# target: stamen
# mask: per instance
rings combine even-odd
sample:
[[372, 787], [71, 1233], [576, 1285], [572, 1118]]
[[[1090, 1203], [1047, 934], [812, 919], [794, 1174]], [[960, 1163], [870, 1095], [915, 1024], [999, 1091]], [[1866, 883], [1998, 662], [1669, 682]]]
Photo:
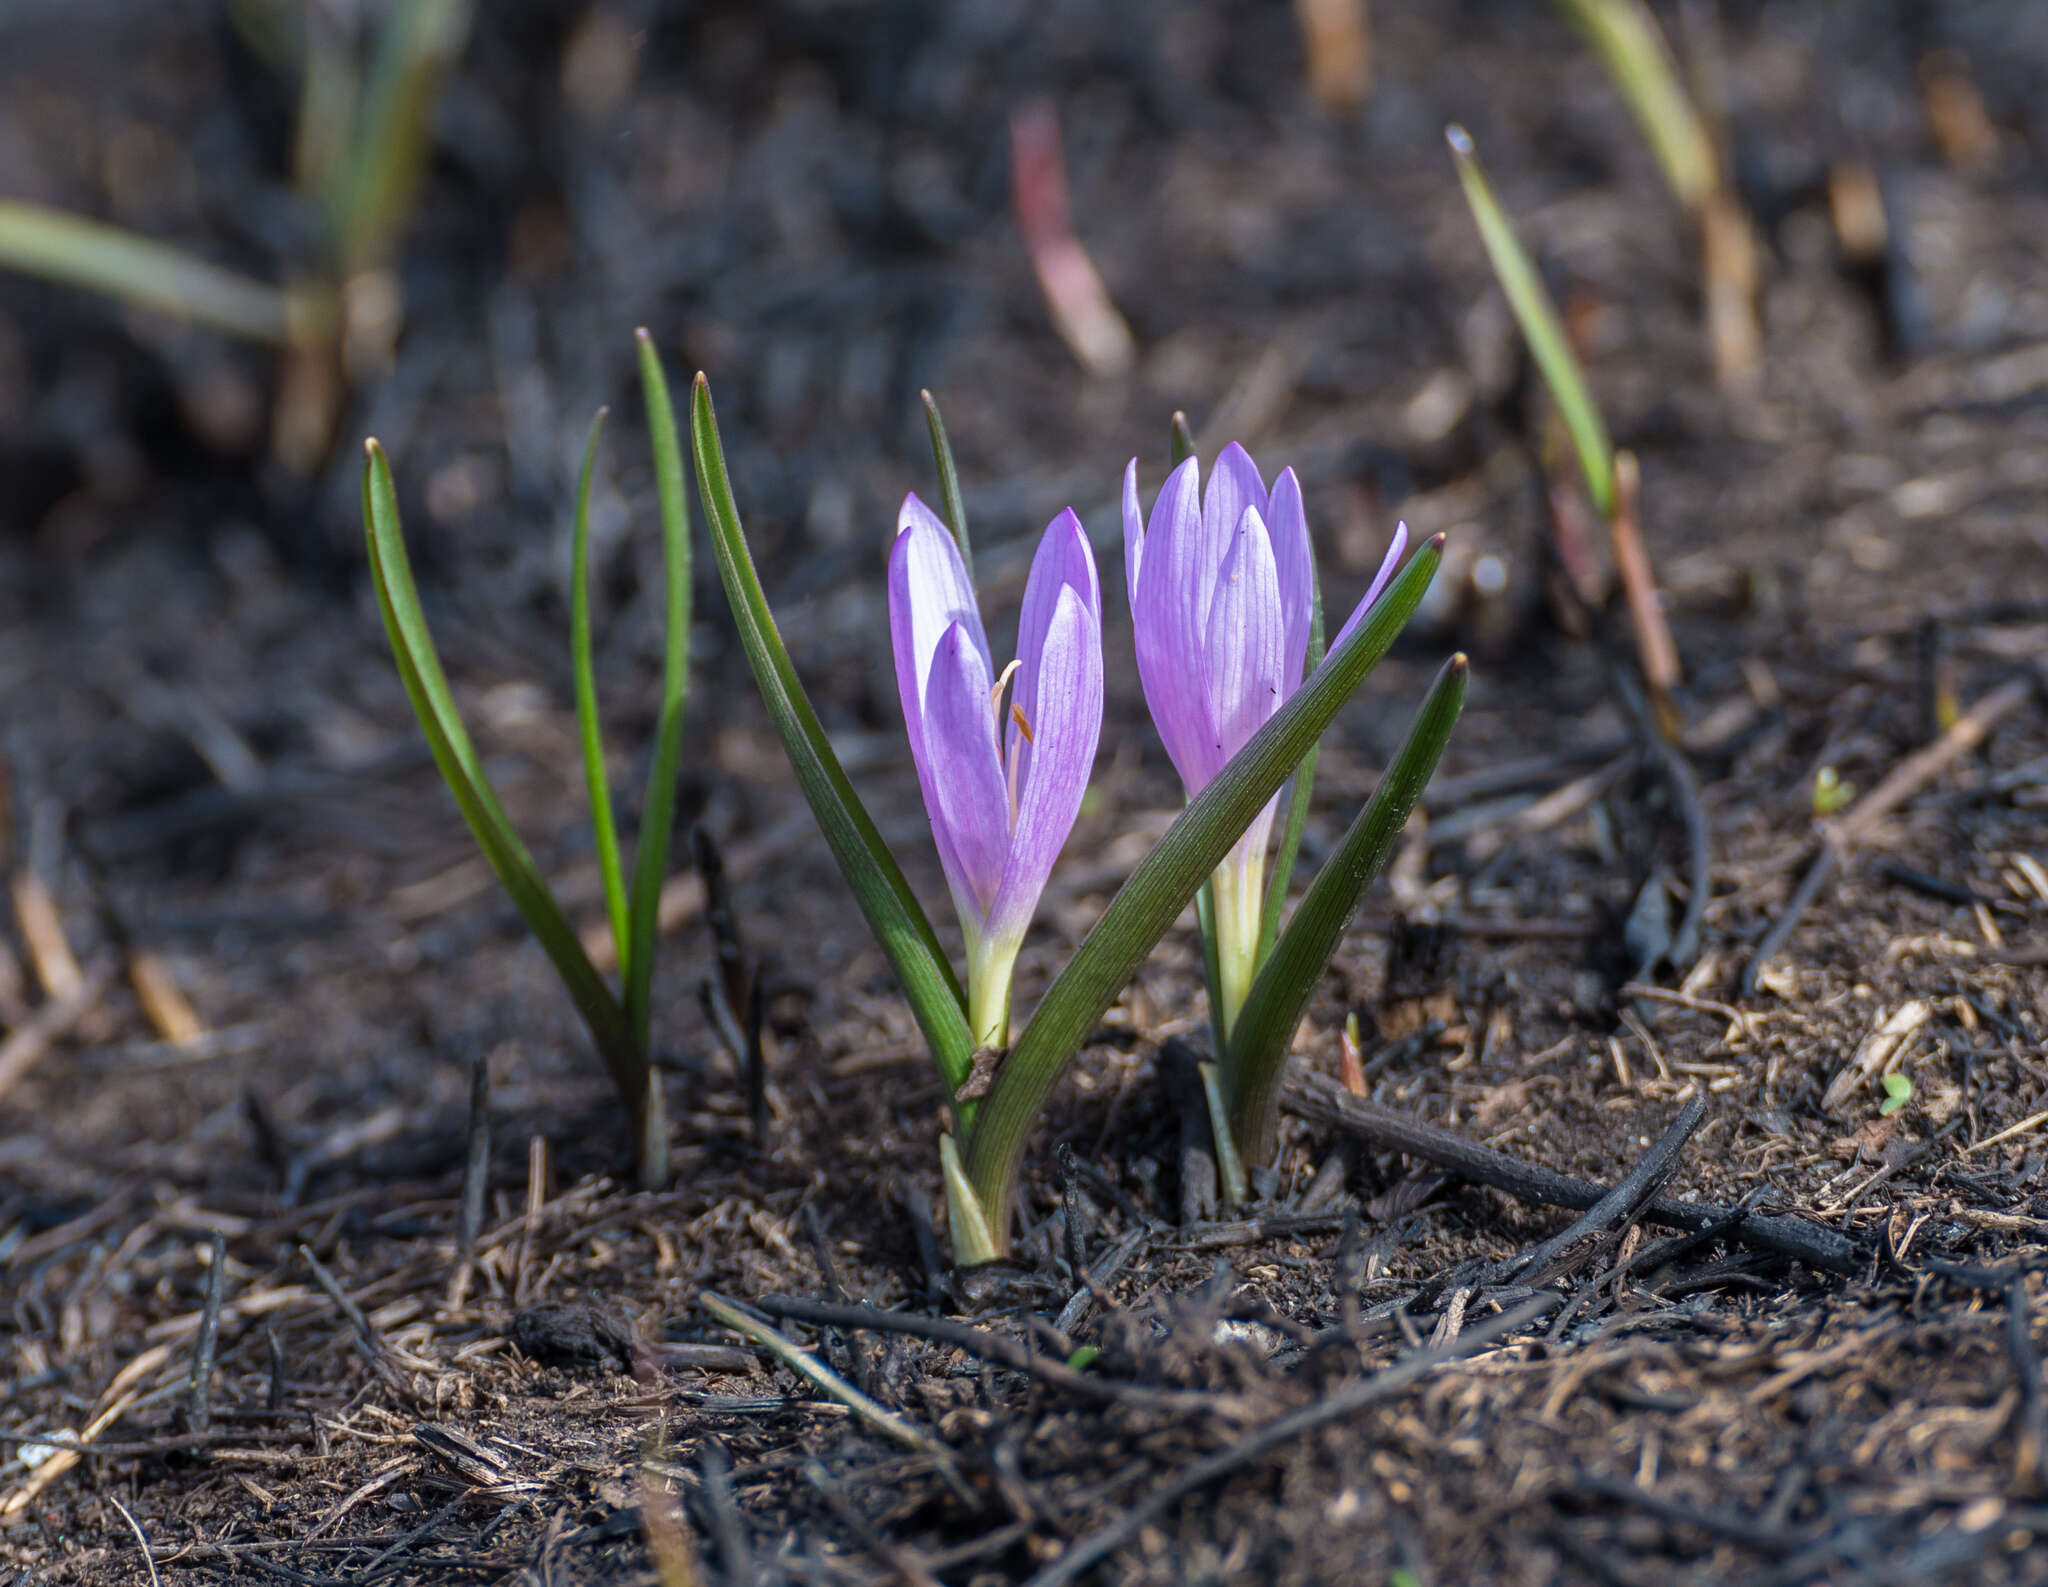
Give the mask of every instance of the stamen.
[[[1021, 757], [1006, 757], [1006, 783], [1008, 798], [1010, 825], [1014, 830], [1018, 811], [1018, 782]], [[1035, 744], [1035, 737], [1022, 708], [1013, 701], [1010, 708], [1011, 718], [1027, 743]]]
[[[1021, 658], [1012, 658], [995, 682], [990, 693], [990, 707], [994, 722], [994, 731], [999, 763], [1005, 767], [1010, 826], [1014, 829], [1017, 813], [1017, 764], [1007, 755], [1003, 720], [1002, 699], [1005, 689], [1021, 665]], [[1031, 736], [1020, 707], [1013, 700], [1009, 711], [1029, 742]]]
[[999, 755], [1001, 751], [1001, 727], [1002, 721], [1001, 702], [1003, 694], [1011, 679], [1021, 665], [1021, 659], [1012, 659], [997, 678], [990, 692], [990, 710], [996, 721]]

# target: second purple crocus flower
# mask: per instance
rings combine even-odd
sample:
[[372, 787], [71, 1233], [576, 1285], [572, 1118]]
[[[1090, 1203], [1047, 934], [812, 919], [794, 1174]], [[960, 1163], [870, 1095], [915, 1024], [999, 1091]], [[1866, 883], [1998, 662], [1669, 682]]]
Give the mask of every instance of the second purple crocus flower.
[[[1302, 681], [1315, 604], [1315, 571], [1300, 487], [1292, 468], [1282, 470], [1269, 493], [1255, 464], [1240, 444], [1230, 443], [1217, 457], [1205, 491], [1200, 491], [1197, 460], [1190, 456], [1167, 477], [1146, 525], [1139, 506], [1135, 458], [1126, 469], [1123, 490], [1126, 571], [1140, 677], [1153, 721], [1191, 799], [1283, 705]], [[1213, 923], [1220, 995], [1218, 1024], [1227, 1037], [1257, 969], [1266, 856], [1277, 797], [1258, 816], [1212, 876]], [[1370, 588], [1329, 648], [1336, 649], [1385, 588], [1406, 544], [1403, 526]]]
[[1024, 933], [1082, 802], [1097, 747], [1104, 706], [1099, 582], [1091, 548], [1077, 516], [1065, 510], [1048, 526], [1035, 554], [1023, 599], [1016, 659], [996, 673], [973, 587], [952, 534], [914, 494], [905, 499], [889, 563], [888, 588], [895, 669], [915, 764], [937, 849], [966, 942], [969, 1023], [978, 1046], [1007, 1046], [1011, 977]]

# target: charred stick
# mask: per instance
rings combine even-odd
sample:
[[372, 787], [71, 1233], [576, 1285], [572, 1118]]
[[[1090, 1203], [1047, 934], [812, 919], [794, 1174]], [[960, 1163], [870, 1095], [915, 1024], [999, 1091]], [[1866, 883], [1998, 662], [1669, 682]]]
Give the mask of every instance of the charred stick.
[[1199, 1224], [1214, 1216], [1218, 1200], [1218, 1177], [1210, 1115], [1198, 1070], [1198, 1054], [1184, 1043], [1170, 1040], [1161, 1050], [1160, 1059], [1169, 1092], [1178, 1117], [1178, 1164], [1180, 1187], [1179, 1221], [1184, 1225]]
[[1774, 922], [1741, 972], [1738, 982], [1738, 994], [1746, 999], [1753, 995], [1763, 968], [1785, 946], [1807, 910], [1837, 869], [1841, 851], [1833, 844], [1824, 842], [1778, 920]]
[[2012, 908], [2006, 900], [1997, 899], [1945, 878], [1915, 869], [1891, 858], [1878, 860], [1875, 870], [1884, 879], [1936, 900], [1966, 906], [1982, 904], [1990, 908]]
[[282, 1409], [285, 1393], [284, 1354], [281, 1340], [274, 1325], [266, 1325], [265, 1338], [269, 1370], [267, 1408], [274, 1412]]
[[745, 1521], [733, 1494], [731, 1462], [722, 1444], [714, 1438], [704, 1440], [699, 1459], [704, 1515], [727, 1582], [736, 1587], [752, 1587], [755, 1573]]
[[[1347, 1092], [1324, 1076], [1308, 1073], [1290, 1078], [1283, 1101], [1305, 1118], [1355, 1134], [1380, 1151], [1400, 1152], [1429, 1162], [1528, 1202], [1586, 1210], [1608, 1195], [1607, 1187], [1523, 1162]], [[1867, 1255], [1860, 1245], [1835, 1231], [1796, 1217], [1751, 1215], [1742, 1219], [1727, 1232], [1734, 1242], [1794, 1259], [1819, 1270], [1846, 1275], [1861, 1274]], [[1731, 1208], [1656, 1196], [1643, 1211], [1647, 1220], [1696, 1233], [1731, 1218]]]
[[1592, 1495], [1629, 1506], [1668, 1524], [1689, 1527], [1760, 1552], [1781, 1555], [1793, 1553], [1814, 1541], [1809, 1535], [1784, 1527], [1769, 1526], [1759, 1518], [1726, 1510], [1697, 1507], [1645, 1489], [1633, 1481], [1584, 1472], [1573, 1482], [1570, 1492]]
[[210, 1421], [210, 1386], [214, 1368], [220, 1316], [225, 1288], [226, 1249], [224, 1236], [217, 1230], [211, 1237], [206, 1287], [200, 1324], [195, 1344], [189, 1392], [189, 1413], [194, 1429], [205, 1431]]
[[342, 1313], [352, 1328], [358, 1354], [393, 1393], [409, 1397], [405, 1380], [380, 1333], [359, 1306], [346, 1293], [333, 1275], [306, 1244], [300, 1244], [299, 1250], [318, 1286]]
[[488, 1182], [491, 1139], [489, 1115], [490, 1095], [489, 1054], [480, 1047], [471, 1057], [465, 1160], [458, 1219], [456, 1271], [450, 1283], [449, 1301], [452, 1309], [463, 1305], [473, 1275], [477, 1241], [483, 1220]]
[[1641, 683], [1624, 667], [1617, 665], [1610, 669], [1617, 695], [1636, 728], [1645, 751], [1667, 785], [1686, 836], [1688, 904], [1665, 958], [1681, 972], [1697, 958], [1707, 904], [1711, 893], [1711, 840], [1696, 774], [1681, 748], [1662, 731], [1656, 717], [1656, 704], [1644, 698]]
[[1062, 1197], [1064, 1254], [1072, 1283], [1082, 1286], [1087, 1271], [1086, 1248], [1089, 1221], [1078, 1180], [1076, 1155], [1071, 1143], [1062, 1141], [1056, 1149], [1056, 1162]]
[[748, 981], [744, 1027], [745, 1076], [748, 1093], [750, 1126], [754, 1148], [758, 1152], [765, 1151], [769, 1117], [763, 1032], [766, 999], [763, 993], [761, 972], [756, 966]]
[[2015, 1487], [2018, 1491], [2040, 1493], [2048, 1473], [2048, 1390], [2044, 1390], [2041, 1362], [2032, 1342], [2030, 1304], [2023, 1276], [2014, 1278], [2006, 1290], [2007, 1349], [2020, 1395], [2015, 1442]]
[[704, 888], [704, 917], [712, 942], [727, 1007], [744, 1020], [752, 988], [748, 960], [726, 879], [724, 863], [719, 847], [702, 826], [692, 828], [693, 857]]
[[1706, 1093], [1698, 1091], [1641, 1160], [1588, 1211], [1525, 1258], [1510, 1262], [1499, 1277], [1503, 1281], [1524, 1272], [1534, 1272], [1528, 1282], [1539, 1287], [1555, 1276], [1550, 1269], [1559, 1256], [1583, 1238], [1633, 1221], [1674, 1173], [1685, 1144], [1704, 1118], [1707, 1104]]

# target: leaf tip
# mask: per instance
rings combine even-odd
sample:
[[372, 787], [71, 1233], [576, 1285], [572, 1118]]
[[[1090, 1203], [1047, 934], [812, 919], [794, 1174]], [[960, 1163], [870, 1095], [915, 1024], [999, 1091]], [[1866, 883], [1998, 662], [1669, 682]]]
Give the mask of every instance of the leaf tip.
[[1461, 124], [1453, 122], [1446, 126], [1444, 136], [1454, 157], [1461, 161], [1470, 161], [1476, 157], [1476, 150], [1473, 141]]
[[383, 449], [380, 442], [374, 437], [366, 437], [363, 444], [366, 460], [375, 461], [383, 456]]
[[1469, 672], [1469, 658], [1465, 652], [1456, 652], [1450, 657], [1444, 669], [1447, 680], [1461, 677]]
[[1439, 531], [1424, 542], [1422, 549], [1427, 552], [1441, 553], [1445, 546], [1448, 537], [1446, 531]]
[[652, 334], [646, 326], [640, 326], [635, 329], [634, 334], [636, 341], [644, 347], [651, 350], [653, 342]]

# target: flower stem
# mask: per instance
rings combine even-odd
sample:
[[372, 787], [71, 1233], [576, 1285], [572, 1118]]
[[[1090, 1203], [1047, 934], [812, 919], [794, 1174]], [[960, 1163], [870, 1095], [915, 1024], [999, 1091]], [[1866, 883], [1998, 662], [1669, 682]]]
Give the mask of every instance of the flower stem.
[[1241, 848], [1230, 853], [1212, 875], [1213, 921], [1221, 1002], [1219, 1023], [1222, 1036], [1227, 1040], [1258, 969], [1258, 955], [1262, 925], [1264, 854]]
[[1006, 1048], [1009, 1044], [1009, 1020], [1015, 960], [1021, 944], [1018, 940], [1003, 942], [986, 939], [969, 952], [968, 1007], [969, 1026], [976, 1048]]

